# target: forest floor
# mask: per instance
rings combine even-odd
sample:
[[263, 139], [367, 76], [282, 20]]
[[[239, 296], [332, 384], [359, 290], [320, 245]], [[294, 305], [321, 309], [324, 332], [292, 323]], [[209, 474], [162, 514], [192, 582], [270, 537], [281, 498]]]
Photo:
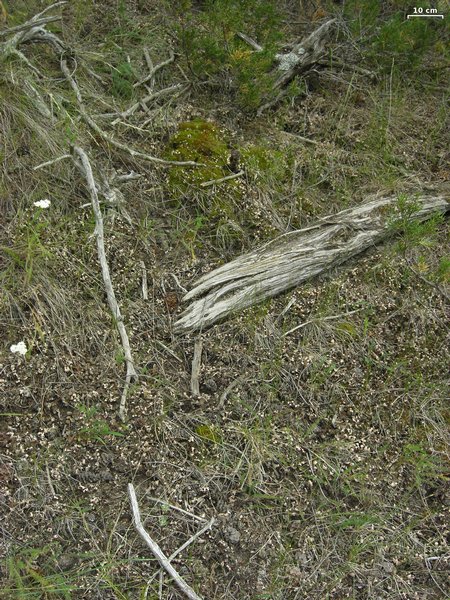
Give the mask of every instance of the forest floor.
[[[311, 12], [300, 3], [253, 0], [180, 3], [98, 0], [74, 0], [57, 11], [63, 20], [47, 24], [70, 48], [73, 71], [89, 112], [111, 136], [131, 147], [164, 159], [197, 160], [205, 167], [169, 167], [134, 158], [105, 141], [80, 119], [80, 107], [50, 47], [26, 43], [18, 54], [4, 59], [0, 76], [0, 334], [0, 411], [1, 599], [150, 599], [183, 597], [167, 575], [159, 585], [158, 564], [134, 529], [126, 484], [134, 483], [145, 527], [168, 556], [214, 516], [213, 526], [173, 560], [177, 571], [201, 597], [220, 600], [431, 599], [448, 598], [450, 492], [448, 462], [448, 223], [437, 218], [418, 226], [406, 218], [402, 232], [350, 262], [279, 297], [250, 308], [196, 335], [174, 334], [173, 325], [183, 308], [182, 296], [202, 274], [269, 239], [366, 200], [373, 193], [397, 194], [413, 208], [414, 195], [428, 189], [449, 193], [448, 50], [449, 18], [407, 21], [400, 2], [391, 2], [380, 12], [378, 2], [317, 3]], [[102, 198], [107, 258], [140, 380], [129, 387], [127, 423], [119, 419], [119, 403], [124, 383], [125, 361], [115, 323], [108, 308], [94, 234], [95, 223], [86, 182], [70, 157], [35, 171], [37, 165], [69, 153], [75, 143], [88, 153], [99, 187], [110, 181], [119, 203]], [[272, 50], [306, 36], [330, 16], [338, 19], [321, 64], [291, 85], [286, 99], [258, 116], [255, 108], [269, 88], [265, 71], [274, 58], [266, 48], [260, 56], [235, 34], [241, 30]], [[142, 96], [137, 82], [148, 73], [144, 47], [156, 65], [175, 52], [174, 60], [154, 74], [154, 92], [178, 84], [175, 90], [114, 124], [104, 114], [124, 111]], [[20, 25], [51, 3], [34, 0], [5, 2], [5, 28]], [[200, 338], [203, 345], [198, 396], [190, 391], [194, 345]], [[202, 187], [200, 183], [232, 173], [231, 154], [244, 175], [215, 186]], [[142, 294], [142, 261], [148, 277], [148, 300]], [[133, 171], [141, 176], [118, 184], [117, 176]], [[9, 350], [23, 340], [26, 356]], [[50, 199], [47, 209], [33, 203]]]

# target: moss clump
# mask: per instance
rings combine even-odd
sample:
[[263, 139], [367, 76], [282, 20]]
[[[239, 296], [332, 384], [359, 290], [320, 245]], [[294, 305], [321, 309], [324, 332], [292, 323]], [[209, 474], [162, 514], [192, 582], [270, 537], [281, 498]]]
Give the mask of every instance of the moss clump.
[[286, 152], [259, 145], [249, 145], [241, 150], [241, 159], [243, 164], [247, 169], [249, 174], [260, 180], [266, 181], [271, 183], [284, 181], [288, 172], [288, 158]]
[[196, 427], [196, 434], [201, 438], [203, 442], [207, 442], [215, 444], [221, 443], [221, 436], [219, 432], [216, 427], [204, 424], [205, 425], [200, 425]]
[[229, 149], [226, 138], [226, 132], [218, 128], [211, 122], [197, 119], [179, 124], [178, 130], [170, 139], [164, 156], [169, 160], [184, 161], [195, 161], [203, 166], [197, 167], [178, 167], [172, 168], [169, 174], [169, 184], [174, 191], [185, 191], [191, 186], [198, 186], [203, 182], [220, 178], [227, 174], [226, 166], [229, 158]]

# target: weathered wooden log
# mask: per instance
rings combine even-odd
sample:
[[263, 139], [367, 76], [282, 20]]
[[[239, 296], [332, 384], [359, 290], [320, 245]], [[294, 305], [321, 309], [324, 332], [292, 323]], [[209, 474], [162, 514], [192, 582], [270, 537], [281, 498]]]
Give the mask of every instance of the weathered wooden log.
[[260, 115], [266, 110], [275, 106], [285, 97], [287, 85], [297, 76], [306, 72], [323, 57], [325, 43], [328, 37], [329, 32], [336, 19], [330, 19], [321, 25], [320, 27], [299, 43], [293, 44], [289, 52], [278, 54], [276, 56], [277, 65], [274, 73], [276, 77], [275, 81], [272, 87], [272, 95], [276, 94], [275, 96], [268, 99], [259, 106], [256, 114]]
[[336, 19], [330, 19], [321, 25], [320, 27], [299, 43], [293, 46], [289, 52], [284, 54], [278, 54], [276, 58], [278, 62], [277, 70], [280, 74], [274, 85], [274, 89], [284, 88], [298, 74], [305, 71], [315, 63], [323, 56], [324, 46], [330, 30], [331, 26], [335, 23]]
[[[224, 265], [201, 277], [196, 283], [193, 289], [184, 296], [183, 301], [194, 300], [175, 323], [175, 331], [184, 333], [205, 328], [226, 317], [232, 312], [249, 307], [287, 290], [344, 262], [384, 239], [394, 234], [397, 229], [391, 223], [401, 215], [397, 196], [375, 197], [363, 204], [324, 218], [312, 226], [285, 234], [259, 248]], [[429, 194], [414, 199], [415, 210], [407, 217], [418, 221], [426, 220], [436, 213], [445, 213], [450, 207], [447, 194]]]

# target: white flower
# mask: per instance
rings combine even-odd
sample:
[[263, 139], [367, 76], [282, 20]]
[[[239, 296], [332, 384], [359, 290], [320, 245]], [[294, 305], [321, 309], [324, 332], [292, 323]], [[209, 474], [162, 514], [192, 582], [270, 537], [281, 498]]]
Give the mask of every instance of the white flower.
[[43, 200], [36, 201], [33, 203], [36, 207], [44, 209], [48, 208], [50, 206], [51, 202], [49, 199], [41, 199]]
[[10, 350], [13, 353], [18, 353], [22, 355], [24, 355], [27, 353], [27, 349], [26, 345], [24, 341], [20, 341], [19, 343], [11, 345]]

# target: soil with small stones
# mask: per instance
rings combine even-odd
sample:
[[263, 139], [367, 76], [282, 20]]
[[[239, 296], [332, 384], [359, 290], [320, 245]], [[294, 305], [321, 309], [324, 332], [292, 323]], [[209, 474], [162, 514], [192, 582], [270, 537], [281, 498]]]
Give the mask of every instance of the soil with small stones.
[[[242, 149], [254, 142], [294, 157], [287, 180], [261, 183], [264, 174], [247, 170], [220, 214], [220, 189], [174, 195], [169, 189], [167, 172], [122, 158], [84, 132], [95, 174], [142, 169], [142, 178], [127, 184], [124, 193], [130, 220], [113, 207], [104, 207], [106, 252], [140, 380], [129, 389], [126, 424], [117, 417], [126, 372], [120, 341], [106, 302], [92, 231], [89, 200], [82, 178], [64, 163], [41, 176], [55, 197], [39, 240], [51, 246], [53, 258], [38, 258], [28, 286], [11, 281], [0, 290], [0, 413], [1, 598], [146, 599], [183, 597], [167, 575], [160, 594], [158, 564], [134, 528], [127, 492], [128, 483], [134, 483], [144, 526], [168, 557], [214, 517], [214, 524], [172, 560], [176, 570], [202, 597], [224, 600], [289, 600], [318, 599], [437, 600], [448, 596], [450, 497], [448, 462], [448, 290], [436, 274], [448, 250], [448, 225], [441, 221], [433, 233], [404, 250], [395, 240], [275, 299], [235, 315], [195, 337], [174, 335], [172, 326], [182, 311], [184, 293], [201, 274], [272, 237], [363, 200], [373, 191], [444, 185], [448, 178], [446, 139], [428, 140], [428, 130], [416, 134], [428, 105], [418, 100], [402, 119], [389, 104], [390, 134], [401, 151], [388, 168], [369, 156], [374, 87], [322, 70], [308, 93], [277, 109], [270, 117], [253, 118], [206, 94], [171, 106], [151, 136], [132, 128], [118, 133], [129, 143], [160, 154], [180, 122], [198, 118], [214, 120]], [[13, 139], [15, 111], [6, 107], [0, 127], [14, 141], [3, 171], [8, 190], [0, 198], [6, 225], [0, 229], [2, 246], [23, 249], [23, 231], [34, 216], [29, 200], [35, 194], [33, 136], [26, 128]], [[194, 344], [199, 337], [203, 343], [198, 397], [190, 393]], [[115, 12], [115, 3], [97, 3], [86, 23], [74, 29], [83, 38], [95, 30], [103, 7]], [[195, 219], [210, 207], [217, 209], [216, 219], [192, 232]], [[159, 10], [133, 3], [132, 10], [162, 25]], [[8, 350], [22, 339], [30, 350], [25, 358]], [[148, 277], [148, 300], [142, 300], [142, 260]], [[297, 145], [295, 134], [313, 137], [316, 145]], [[54, 79], [52, 93], [67, 93], [64, 80]], [[9, 273], [12, 256], [2, 256], [1, 270]], [[226, 217], [228, 236], [214, 229]], [[286, 336], [287, 331], [308, 321], [308, 325]], [[18, 217], [17, 198], [25, 202]]]

